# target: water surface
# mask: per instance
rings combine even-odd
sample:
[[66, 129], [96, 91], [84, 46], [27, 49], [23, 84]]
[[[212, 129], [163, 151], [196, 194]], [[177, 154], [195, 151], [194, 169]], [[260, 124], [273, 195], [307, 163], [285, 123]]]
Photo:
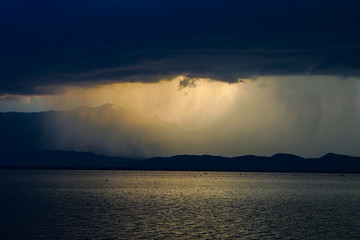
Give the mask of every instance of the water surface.
[[344, 174], [242, 173], [199, 172], [119, 171], [0, 170], [0, 239], [360, 239], [360, 175]]

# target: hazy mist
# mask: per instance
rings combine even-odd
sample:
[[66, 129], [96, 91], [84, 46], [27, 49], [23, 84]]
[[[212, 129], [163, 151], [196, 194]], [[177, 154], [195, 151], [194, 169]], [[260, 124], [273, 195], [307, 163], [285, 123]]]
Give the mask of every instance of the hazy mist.
[[250, 154], [269, 155], [279, 152], [287, 152], [306, 157], [319, 156], [328, 152], [334, 152], [353, 155], [360, 155], [359, 144], [360, 100], [358, 96], [360, 89], [359, 79], [324, 76], [299, 76], [271, 77], [242, 80], [232, 84], [206, 79], [179, 76], [171, 80], [154, 83], [125, 83], [86, 87], [64, 87], [55, 95], [28, 97], [16, 96], [0, 100], [4, 105], [4, 100], [11, 103], [11, 108], [26, 109], [36, 108], [49, 109], [71, 109], [81, 106], [98, 106], [108, 103], [114, 104], [95, 109], [81, 108], [52, 116], [48, 121], [48, 127], [53, 130], [47, 133], [44, 138], [51, 149], [57, 149], [87, 151], [110, 155], [144, 157], [184, 154], [212, 154], [230, 156]]

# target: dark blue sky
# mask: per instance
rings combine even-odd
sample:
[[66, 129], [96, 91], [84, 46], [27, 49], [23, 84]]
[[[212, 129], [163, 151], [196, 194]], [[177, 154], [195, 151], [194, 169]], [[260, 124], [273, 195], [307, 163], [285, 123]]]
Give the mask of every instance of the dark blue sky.
[[234, 82], [239, 78], [272, 75], [302, 75], [311, 74], [349, 76], [360, 76], [360, 33], [359, 29], [360, 17], [360, 3], [356, 1], [303, 0], [285, 1], [254, 0], [250, 1], [209, 0], [203, 1], [123, 1], [109, 0], [105, 1], [95, 0], [80, 1], [2, 0], [0, 4], [1, 58], [0, 67], [0, 94], [38, 94], [47, 93], [42, 86], [100, 83], [107, 81], [157, 81], [162, 77], [169, 77], [180, 74], [215, 78], [219, 80]]

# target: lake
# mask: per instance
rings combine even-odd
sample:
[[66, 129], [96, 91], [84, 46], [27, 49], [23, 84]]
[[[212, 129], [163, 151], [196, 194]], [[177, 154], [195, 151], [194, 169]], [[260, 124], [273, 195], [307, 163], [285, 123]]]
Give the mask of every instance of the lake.
[[246, 173], [216, 172], [127, 171], [41, 170], [0, 170], [0, 239], [328, 239], [360, 239], [360, 174], [355, 174]]

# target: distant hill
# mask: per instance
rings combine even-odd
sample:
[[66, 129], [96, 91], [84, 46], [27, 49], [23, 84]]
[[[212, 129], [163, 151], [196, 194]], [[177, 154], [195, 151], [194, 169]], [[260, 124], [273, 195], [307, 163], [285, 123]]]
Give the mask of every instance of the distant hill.
[[[0, 167], [43, 168], [64, 168], [129, 169], [174, 170], [248, 171], [277, 171], [300, 172], [360, 172], [360, 158], [330, 153], [318, 158], [303, 158], [295, 155], [279, 153], [269, 157], [251, 155], [235, 157], [225, 157], [206, 155], [196, 155], [203, 151], [201, 146], [189, 140], [189, 135], [198, 135], [202, 138], [213, 140], [200, 131], [189, 133], [172, 123], [162, 121], [155, 117], [148, 118], [122, 108], [116, 108], [108, 104], [96, 108], [82, 107], [68, 111], [52, 111], [36, 113], [20, 113], [16, 112], [0, 113]], [[171, 157], [160, 157], [148, 158], [148, 156], [160, 156], [176, 155]], [[177, 155], [185, 152], [192, 155]], [[110, 156], [126, 156], [124, 157], [108, 157]]]
[[80, 151], [85, 152], [90, 151], [104, 155], [108, 155], [140, 157], [176, 154], [181, 153], [179, 149], [186, 150], [187, 153], [195, 153], [201, 148], [187, 138], [187, 132], [172, 123], [162, 121], [155, 117], [151, 118], [142, 116], [128, 110], [118, 107], [113, 107], [110, 103], [102, 106], [93, 108], [89, 107], [82, 107], [68, 111], [51, 111], [35, 113], [20, 113], [16, 112], [0, 113], [0, 151], [5, 153], [12, 152], [44, 151], [49, 150]]
[[98, 155], [88, 152], [60, 151], [40, 151], [36, 152], [5, 154], [0, 154], [0, 167], [5, 168], [41, 168], [72, 169], [116, 169], [139, 170], [175, 170], [218, 171], [249, 171], [272, 172], [325, 172], [348, 173], [360, 173], [360, 157], [354, 157], [329, 153], [319, 158], [302, 158], [298, 156], [289, 154], [276, 154], [270, 157], [258, 156], [251, 155], [234, 157], [230, 158], [226, 157], [206, 155], [178, 155], [170, 157], [159, 157], [144, 159], [131, 159]]

